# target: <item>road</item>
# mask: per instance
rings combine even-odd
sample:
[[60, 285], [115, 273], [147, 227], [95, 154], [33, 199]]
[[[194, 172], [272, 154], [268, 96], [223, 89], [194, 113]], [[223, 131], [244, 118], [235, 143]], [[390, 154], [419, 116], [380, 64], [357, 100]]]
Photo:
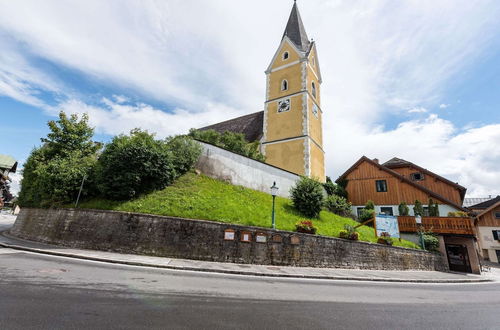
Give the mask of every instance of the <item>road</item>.
[[418, 328], [447, 329], [499, 329], [498, 312], [500, 308], [500, 283], [470, 284], [415, 284], [373, 283], [346, 281], [297, 280], [166, 270], [109, 264], [41, 255], [0, 248], [0, 329], [191, 329], [195, 328], [284, 329], [414, 329]]

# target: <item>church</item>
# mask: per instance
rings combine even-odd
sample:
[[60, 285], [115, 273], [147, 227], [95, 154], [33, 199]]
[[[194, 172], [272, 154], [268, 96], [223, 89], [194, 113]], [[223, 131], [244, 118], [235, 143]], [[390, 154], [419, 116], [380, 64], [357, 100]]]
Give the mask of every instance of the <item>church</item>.
[[290, 16], [280, 43], [266, 71], [266, 98], [263, 111], [258, 112], [201, 128], [201, 130], [212, 129], [222, 133], [226, 131], [242, 133], [249, 142], [260, 141], [261, 152], [266, 156], [266, 163], [299, 175], [310, 177], [325, 183], [325, 157], [323, 148], [321, 94], [321, 86], [322, 80], [315, 41], [308, 39], [296, 2], [294, 3]]

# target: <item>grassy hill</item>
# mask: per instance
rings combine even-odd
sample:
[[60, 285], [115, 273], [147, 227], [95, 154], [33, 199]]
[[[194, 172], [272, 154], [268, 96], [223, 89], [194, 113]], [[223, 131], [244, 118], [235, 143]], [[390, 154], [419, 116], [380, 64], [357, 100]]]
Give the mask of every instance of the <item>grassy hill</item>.
[[[188, 173], [180, 178], [172, 185], [163, 190], [154, 192], [126, 202], [119, 202], [97, 199], [86, 201], [80, 204], [80, 208], [113, 210], [208, 220], [251, 226], [266, 227], [271, 227], [272, 197], [268, 194], [233, 185], [193, 173]], [[318, 219], [312, 219], [314, 224], [318, 229], [318, 235], [338, 237], [339, 231], [344, 229], [344, 224], [358, 225], [358, 223], [351, 219], [342, 217], [326, 211], [322, 211]], [[291, 231], [295, 231], [295, 222], [306, 219], [295, 211], [290, 200], [284, 198], [276, 197], [276, 223], [277, 229]], [[364, 226], [359, 228], [360, 240], [376, 242], [373, 228]], [[413, 242], [395, 240], [395, 245], [414, 248], [419, 248]]]

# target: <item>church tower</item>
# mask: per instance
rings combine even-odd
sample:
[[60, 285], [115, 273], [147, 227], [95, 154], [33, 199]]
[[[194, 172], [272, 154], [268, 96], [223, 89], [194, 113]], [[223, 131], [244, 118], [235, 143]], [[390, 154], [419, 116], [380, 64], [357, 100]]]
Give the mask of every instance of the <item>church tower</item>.
[[322, 114], [320, 94], [322, 81], [315, 42], [308, 39], [305, 29], [295, 1], [279, 47], [266, 71], [267, 83], [263, 127], [262, 150], [266, 157], [266, 162], [270, 164], [298, 174], [317, 179], [321, 182], [325, 182], [325, 174], [324, 155], [322, 139]]

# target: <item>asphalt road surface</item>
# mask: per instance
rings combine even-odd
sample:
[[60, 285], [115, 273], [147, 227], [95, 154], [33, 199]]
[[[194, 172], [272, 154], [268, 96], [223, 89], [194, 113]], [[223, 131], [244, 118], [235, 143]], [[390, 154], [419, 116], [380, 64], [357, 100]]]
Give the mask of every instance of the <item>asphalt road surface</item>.
[[0, 329], [202, 329], [206, 328], [261, 329], [500, 329], [500, 283], [469, 284], [403, 284], [342, 281], [301, 280], [253, 277], [168, 270], [116, 265], [35, 254], [0, 248]]

